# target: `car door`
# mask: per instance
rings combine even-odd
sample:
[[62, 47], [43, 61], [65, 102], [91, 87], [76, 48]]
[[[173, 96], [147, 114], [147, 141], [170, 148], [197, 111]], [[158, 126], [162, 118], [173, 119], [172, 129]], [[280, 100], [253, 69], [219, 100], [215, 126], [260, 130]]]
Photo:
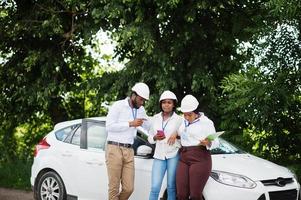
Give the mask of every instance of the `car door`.
[[134, 191], [130, 198], [131, 200], [144, 199], [148, 199], [150, 190], [151, 188], [151, 175], [153, 159], [136, 156], [135, 159], [135, 182]]
[[76, 182], [74, 182], [74, 174], [78, 173], [74, 166], [78, 161], [78, 153], [80, 149], [80, 142], [81, 124], [77, 124], [75, 125], [69, 126], [59, 130], [55, 132], [56, 137], [59, 141], [53, 144], [55, 146], [53, 154], [56, 156], [52, 159], [57, 162], [53, 162], [54, 166], [53, 168], [57, 171], [63, 180], [67, 191], [67, 193], [73, 194], [77, 194], [76, 186], [77, 188]]
[[153, 146], [147, 142], [147, 137], [143, 136], [143, 133], [138, 132], [133, 147], [134, 147], [135, 155], [135, 182], [134, 191], [130, 198], [130, 200], [143, 199], [148, 199], [150, 190], [151, 188], [151, 177], [152, 165], [153, 161], [152, 154], [146, 155], [139, 155], [138, 150], [139, 147], [147, 146], [150, 148], [154, 148], [154, 146]]
[[105, 123], [90, 119], [83, 120], [81, 136], [80, 149], [78, 153], [78, 162], [76, 167], [77, 171], [76, 179], [79, 185], [78, 189], [79, 194], [78, 198], [81, 199], [86, 200], [107, 199], [107, 188], [108, 186], [107, 173], [105, 161], [105, 144], [107, 135], [105, 129]]

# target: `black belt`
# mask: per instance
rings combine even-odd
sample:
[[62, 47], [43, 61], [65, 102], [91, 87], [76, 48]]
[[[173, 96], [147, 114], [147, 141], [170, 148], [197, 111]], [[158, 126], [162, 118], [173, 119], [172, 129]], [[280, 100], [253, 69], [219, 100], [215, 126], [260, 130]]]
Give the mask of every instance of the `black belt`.
[[114, 145], [128, 148], [132, 148], [132, 144], [121, 143], [113, 141], [109, 141], [106, 143]]
[[180, 151], [184, 151], [185, 153], [185, 151], [194, 150], [203, 150], [208, 151], [206, 147], [201, 145], [197, 146], [182, 146], [180, 150]]

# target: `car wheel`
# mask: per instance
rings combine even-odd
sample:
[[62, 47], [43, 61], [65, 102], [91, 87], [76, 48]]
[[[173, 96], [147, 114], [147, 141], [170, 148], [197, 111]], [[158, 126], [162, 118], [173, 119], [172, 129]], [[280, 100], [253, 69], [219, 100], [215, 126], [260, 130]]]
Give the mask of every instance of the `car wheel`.
[[37, 190], [36, 196], [37, 200], [65, 200], [66, 198], [66, 193], [64, 185], [62, 180], [58, 174], [52, 171], [49, 171], [42, 175], [38, 181]]

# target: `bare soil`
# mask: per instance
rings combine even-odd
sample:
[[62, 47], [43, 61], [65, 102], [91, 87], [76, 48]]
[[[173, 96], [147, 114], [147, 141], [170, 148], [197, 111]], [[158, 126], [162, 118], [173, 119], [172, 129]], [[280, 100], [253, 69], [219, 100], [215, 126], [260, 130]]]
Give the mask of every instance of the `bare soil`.
[[34, 200], [33, 196], [33, 192], [29, 191], [25, 191], [19, 190], [14, 189], [0, 188], [0, 200]]

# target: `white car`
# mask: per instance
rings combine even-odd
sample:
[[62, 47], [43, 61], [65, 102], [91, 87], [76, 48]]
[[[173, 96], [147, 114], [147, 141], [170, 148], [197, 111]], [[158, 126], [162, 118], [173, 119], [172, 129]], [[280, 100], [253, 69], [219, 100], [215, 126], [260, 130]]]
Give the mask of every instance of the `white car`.
[[[89, 200], [104, 200], [108, 198], [107, 192], [108, 186], [107, 172], [105, 161], [106, 136], [105, 125], [105, 118], [91, 118], [87, 119], [68, 121], [57, 124], [51, 132], [44, 137], [36, 147], [34, 160], [31, 173], [31, 184], [33, 188], [35, 199], [42, 200], [62, 200], [66, 199]], [[231, 144], [220, 138], [220, 146], [212, 151], [212, 172], [203, 192], [203, 198], [206, 200], [297, 200], [299, 196], [300, 186], [293, 173], [286, 168], [244, 152], [240, 150]], [[135, 155], [135, 188], [130, 200], [143, 200], [148, 199], [150, 188], [151, 179], [152, 157], [154, 146], [148, 143], [146, 133], [139, 129], [134, 145]], [[166, 186], [166, 179], [161, 189], [160, 196], [163, 199], [167, 199]]]

